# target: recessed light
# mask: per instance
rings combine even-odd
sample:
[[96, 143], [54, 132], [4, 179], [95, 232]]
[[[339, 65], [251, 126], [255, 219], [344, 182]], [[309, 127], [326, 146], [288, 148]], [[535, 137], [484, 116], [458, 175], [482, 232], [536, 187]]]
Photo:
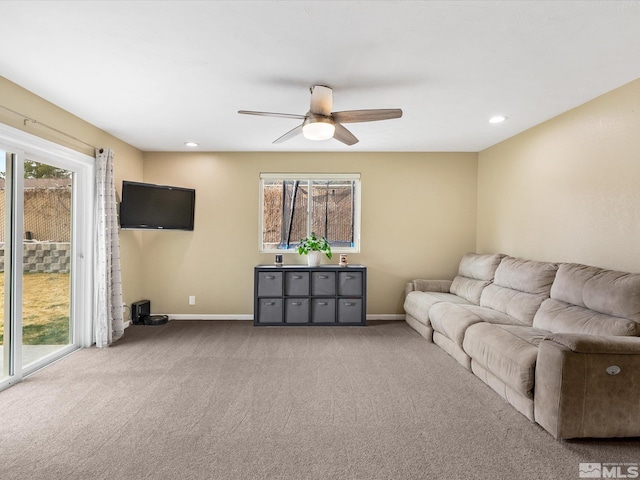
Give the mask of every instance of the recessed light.
[[500, 115], [498, 115], [489, 119], [489, 122], [492, 123], [501, 123], [505, 121], [508, 117]]
[[194, 142], [185, 142], [184, 145], [188, 147], [198, 147], [199, 145], [198, 143]]

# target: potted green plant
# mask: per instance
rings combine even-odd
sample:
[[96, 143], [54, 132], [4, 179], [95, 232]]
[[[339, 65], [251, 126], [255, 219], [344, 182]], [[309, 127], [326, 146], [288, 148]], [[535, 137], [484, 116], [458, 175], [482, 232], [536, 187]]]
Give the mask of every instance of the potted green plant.
[[330, 260], [332, 257], [331, 247], [325, 237], [318, 239], [313, 231], [310, 236], [301, 239], [298, 248], [298, 253], [301, 255], [308, 255], [308, 266], [317, 266], [320, 264], [323, 252]]

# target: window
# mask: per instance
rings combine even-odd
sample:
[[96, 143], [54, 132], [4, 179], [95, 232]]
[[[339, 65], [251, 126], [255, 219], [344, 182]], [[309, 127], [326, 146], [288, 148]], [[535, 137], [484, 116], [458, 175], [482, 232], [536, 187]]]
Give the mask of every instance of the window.
[[265, 174], [260, 174], [260, 251], [267, 253], [272, 252], [295, 251], [300, 240], [313, 232], [319, 237], [324, 236], [329, 242], [334, 252], [359, 252], [360, 224], [360, 174]]

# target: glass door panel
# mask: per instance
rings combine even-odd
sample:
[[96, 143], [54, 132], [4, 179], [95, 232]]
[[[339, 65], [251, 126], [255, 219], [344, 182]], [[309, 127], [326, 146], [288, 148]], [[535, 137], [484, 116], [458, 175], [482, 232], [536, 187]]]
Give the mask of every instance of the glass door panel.
[[24, 198], [23, 203], [24, 221], [22, 290], [22, 365], [26, 367], [49, 356], [73, 343], [73, 331], [71, 319], [71, 273], [72, 205], [73, 173], [67, 170], [27, 159], [24, 163]]

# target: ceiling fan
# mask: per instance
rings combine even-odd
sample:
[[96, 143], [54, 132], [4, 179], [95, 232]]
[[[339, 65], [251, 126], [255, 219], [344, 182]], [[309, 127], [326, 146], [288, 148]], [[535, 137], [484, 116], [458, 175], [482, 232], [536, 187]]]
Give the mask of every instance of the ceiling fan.
[[333, 96], [331, 88], [320, 85], [315, 85], [310, 87], [311, 98], [309, 111], [304, 115], [280, 113], [239, 110], [239, 114], [277, 117], [299, 119], [302, 123], [277, 139], [273, 143], [281, 143], [302, 133], [305, 138], [313, 140], [323, 140], [333, 138], [349, 146], [353, 145], [359, 141], [342, 123], [356, 123], [400, 118], [402, 114], [402, 109], [381, 109], [353, 110], [337, 112], [332, 112]]

